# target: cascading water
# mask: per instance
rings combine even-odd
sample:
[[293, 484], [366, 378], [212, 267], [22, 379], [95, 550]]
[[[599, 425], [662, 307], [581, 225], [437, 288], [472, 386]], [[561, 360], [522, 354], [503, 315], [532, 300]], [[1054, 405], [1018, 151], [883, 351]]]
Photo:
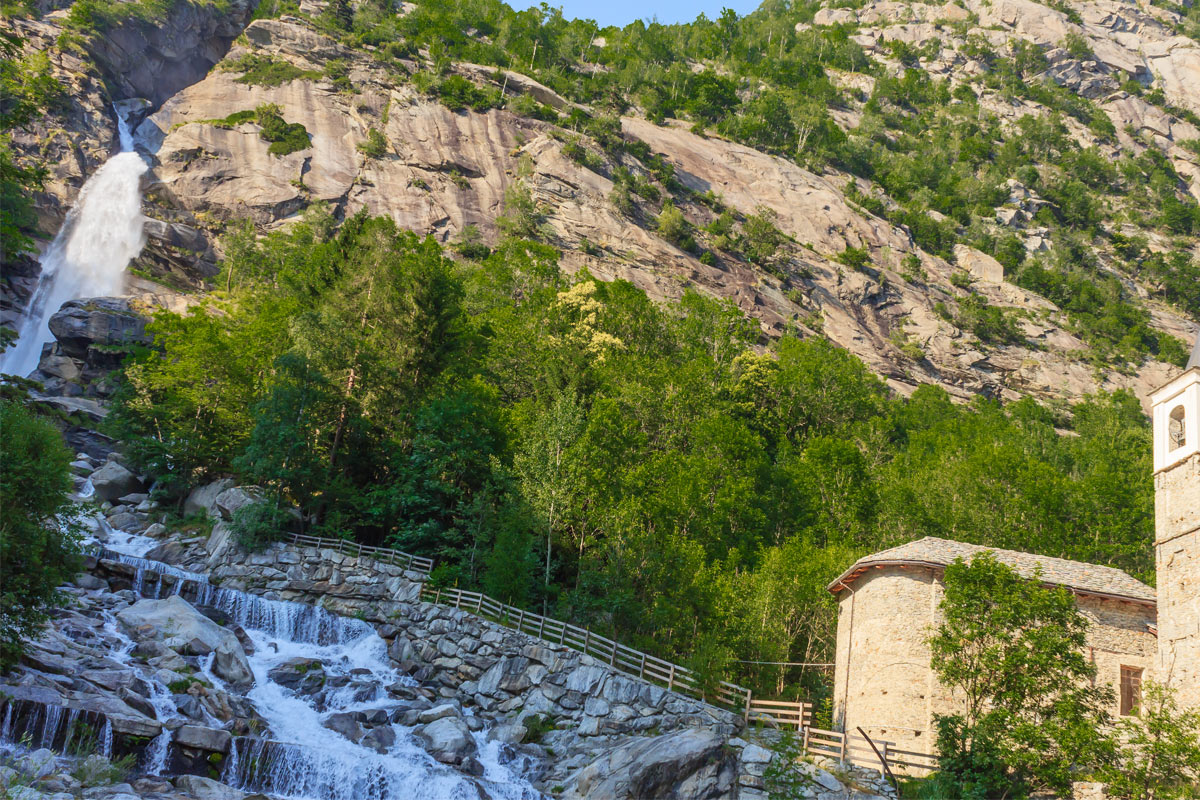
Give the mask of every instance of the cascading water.
[[[396, 741], [382, 753], [354, 742], [323, 724], [332, 714], [378, 711], [388, 712], [395, 702], [384, 687], [416, 683], [391, 667], [385, 643], [367, 622], [336, 615], [315, 606], [272, 600], [210, 584], [206, 576], [144, 558], [147, 538], [134, 533], [110, 537], [102, 556], [136, 567], [141, 591], [152, 596], [160, 592], [164, 577], [175, 581], [171, 593], [194, 598], [194, 603], [221, 611], [246, 631], [254, 646], [248, 658], [255, 684], [246, 697], [269, 728], [269, 738], [236, 738], [222, 773], [223, 781], [247, 792], [261, 792], [290, 800], [386, 800], [415, 796], [432, 800], [476, 800], [482, 796], [503, 800], [532, 800], [543, 797], [521, 774], [526, 765], [496, 742], [487, 742], [485, 731], [475, 734], [481, 777], [471, 778], [434, 760], [419, 744], [409, 728], [397, 723], [389, 724]], [[271, 671], [296, 658], [320, 661], [328, 683], [342, 687], [325, 689], [319, 702], [273, 680]], [[162, 775], [167, 766], [172, 734], [164, 728], [143, 757], [144, 770]], [[158, 686], [150, 699], [160, 720], [173, 718], [169, 695]], [[202, 676], [219, 691], [225, 686], [212, 671], [213, 655], [201, 663]], [[150, 587], [151, 574], [155, 572], [158, 586]]]
[[44, 342], [52, 341], [48, 320], [67, 301], [78, 298], [112, 295], [121, 292], [125, 267], [141, 250], [145, 240], [141, 207], [140, 179], [148, 168], [147, 162], [134, 151], [133, 137], [124, 118], [117, 114], [121, 152], [109, 159], [83, 186], [76, 203], [41, 259], [42, 271], [26, 312], [15, 347], [0, 357], [0, 371], [25, 376], [37, 368]]

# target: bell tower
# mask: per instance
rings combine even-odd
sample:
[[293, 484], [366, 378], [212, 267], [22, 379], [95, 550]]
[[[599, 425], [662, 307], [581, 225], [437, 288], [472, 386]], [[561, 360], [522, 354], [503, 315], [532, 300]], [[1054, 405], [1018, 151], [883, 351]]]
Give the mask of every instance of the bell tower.
[[1200, 709], [1200, 343], [1198, 339], [1187, 368], [1181, 375], [1151, 394], [1154, 434], [1154, 479], [1155, 483], [1158, 650], [1157, 679], [1175, 687], [1180, 705]]

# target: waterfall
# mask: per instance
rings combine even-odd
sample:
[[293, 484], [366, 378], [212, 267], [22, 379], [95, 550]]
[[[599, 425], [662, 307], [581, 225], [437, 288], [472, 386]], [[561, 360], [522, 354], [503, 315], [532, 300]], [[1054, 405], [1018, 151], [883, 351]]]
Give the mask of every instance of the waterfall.
[[117, 294], [123, 289], [123, 273], [127, 265], [141, 251], [144, 241], [140, 180], [148, 168], [147, 162], [134, 151], [134, 142], [125, 119], [118, 114], [118, 128], [121, 151], [106, 162], [85, 183], [58, 233], [40, 258], [42, 270], [22, 323], [15, 348], [0, 356], [0, 371], [25, 376], [37, 368], [43, 344], [52, 340], [48, 320], [68, 300]]
[[[154, 596], [159, 590], [150, 582], [174, 578], [185, 599], [219, 610], [244, 629], [253, 644], [247, 658], [255, 682], [245, 697], [268, 727], [258, 735], [235, 737], [221, 773], [222, 781], [246, 792], [262, 792], [287, 800], [386, 800], [408, 797], [448, 800], [487, 797], [496, 800], [536, 800], [543, 797], [525, 777], [532, 764], [507, 746], [487, 741], [486, 730], [475, 733], [478, 772], [474, 778], [434, 760], [416, 740], [411, 729], [396, 722], [394, 701], [385, 687], [396, 685], [416, 686], [415, 680], [397, 671], [388, 658], [386, 643], [368, 623], [304, 604], [273, 600], [213, 585], [203, 575], [129, 554], [147, 552], [143, 536], [132, 534], [115, 543], [100, 554], [137, 568], [142, 593]], [[380, 753], [324, 726], [331, 714], [385, 713], [395, 741]], [[298, 658], [317, 660], [328, 683], [316, 696], [302, 694], [275, 681], [271, 671]], [[163, 733], [151, 743], [141, 762], [147, 772], [166, 773], [173, 737], [165, 723]], [[150, 699], [161, 722], [179, 717], [171, 708], [170, 693], [155, 684]], [[213, 672], [215, 653], [200, 661], [200, 674], [219, 692], [226, 687]], [[219, 728], [218, 720], [209, 719], [200, 724]]]

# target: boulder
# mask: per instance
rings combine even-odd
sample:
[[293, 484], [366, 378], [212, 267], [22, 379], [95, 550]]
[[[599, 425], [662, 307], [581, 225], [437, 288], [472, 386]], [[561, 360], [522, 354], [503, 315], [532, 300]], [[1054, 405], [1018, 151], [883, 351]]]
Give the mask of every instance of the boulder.
[[227, 753], [230, 747], [231, 735], [228, 731], [199, 726], [185, 725], [176, 730], [174, 740], [176, 744], [183, 746], [220, 753]]
[[91, 481], [95, 491], [94, 498], [98, 501], [112, 501], [127, 494], [140, 491], [144, 489], [142, 482], [131, 472], [119, 463], [115, 461], [110, 461], [91, 475]]
[[50, 319], [48, 325], [51, 332], [57, 340], [60, 351], [71, 358], [84, 359], [89, 355], [89, 349], [96, 345], [107, 347], [134, 344], [147, 344], [152, 340], [145, 332], [146, 319], [133, 311], [127, 299], [101, 297], [68, 301]]
[[215, 499], [216, 508], [224, 519], [231, 520], [236, 511], [245, 506], [263, 501], [257, 487], [232, 487], [219, 494]]
[[418, 717], [419, 723], [426, 724], [448, 717], [460, 715], [457, 707], [450, 703], [446, 703], [434, 707], [419, 713]]
[[396, 736], [394, 729], [389, 726], [379, 726], [371, 730], [360, 740], [359, 744], [381, 754], [386, 752], [395, 744]]
[[460, 717], [444, 717], [414, 730], [414, 734], [423, 744], [428, 752], [439, 762], [455, 765], [461, 764], [466, 759], [476, 754], [476, 746], [469, 728]]
[[684, 731], [643, 739], [639, 738], [613, 748], [569, 776], [559, 797], [565, 800], [600, 797], [616, 800], [633, 800], [652, 797], [703, 800], [730, 796], [734, 792], [737, 775], [736, 757], [726, 745], [724, 738], [708, 730], [689, 729]]
[[191, 775], [177, 777], [174, 782], [177, 790], [196, 800], [242, 800], [247, 796], [243, 792], [209, 778]]
[[313, 694], [325, 686], [326, 678], [323, 665], [318, 659], [295, 658], [287, 661], [271, 670], [268, 674], [270, 680], [294, 691], [299, 694]]
[[192, 489], [184, 503], [184, 515], [206, 514], [213, 517], [219, 516], [216, 504], [216, 499], [220, 494], [234, 486], [234, 479], [224, 478], [214, 482]]
[[352, 713], [335, 713], [323, 721], [323, 726], [342, 735], [354, 743], [358, 743], [365, 735], [361, 725]]
[[117, 614], [121, 623], [134, 630], [147, 626], [171, 648], [179, 648], [198, 640], [216, 652], [213, 670], [222, 679], [236, 685], [245, 685], [253, 682], [253, 675], [241, 644], [234, 632], [222, 627], [206, 617], [179, 596], [174, 596], [164, 600], [141, 600]]

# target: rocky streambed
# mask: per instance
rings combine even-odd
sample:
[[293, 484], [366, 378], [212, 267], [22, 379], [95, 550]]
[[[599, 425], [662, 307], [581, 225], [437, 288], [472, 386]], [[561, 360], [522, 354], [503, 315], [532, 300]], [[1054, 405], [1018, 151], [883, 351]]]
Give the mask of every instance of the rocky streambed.
[[[112, 454], [100, 459], [81, 453], [74, 465], [79, 495], [93, 529], [84, 571], [63, 589], [64, 602], [14, 671], [0, 679], [0, 783], [12, 798], [283, 798], [302, 800], [577, 798], [732, 798], [762, 800], [772, 751], [751, 742], [738, 717], [612, 672], [583, 655], [500, 628], [459, 610], [403, 601], [384, 603], [355, 582], [353, 572], [367, 569], [370, 587], [403, 585], [406, 577], [371, 573], [372, 566], [307, 562], [341, 557], [325, 550], [302, 557], [284, 549], [254, 556], [231, 549], [225, 517], [254, 495], [225, 482], [193, 492], [195, 504], [215, 519], [213, 528], [170, 533], [144, 482]], [[809, 796], [826, 800], [873, 797], [886, 789], [869, 773], [842, 781], [812, 765]], [[315, 598], [307, 570], [346, 570], [346, 580], [328, 586], [332, 594]], [[314, 598], [348, 613], [340, 616], [311, 602]]]

